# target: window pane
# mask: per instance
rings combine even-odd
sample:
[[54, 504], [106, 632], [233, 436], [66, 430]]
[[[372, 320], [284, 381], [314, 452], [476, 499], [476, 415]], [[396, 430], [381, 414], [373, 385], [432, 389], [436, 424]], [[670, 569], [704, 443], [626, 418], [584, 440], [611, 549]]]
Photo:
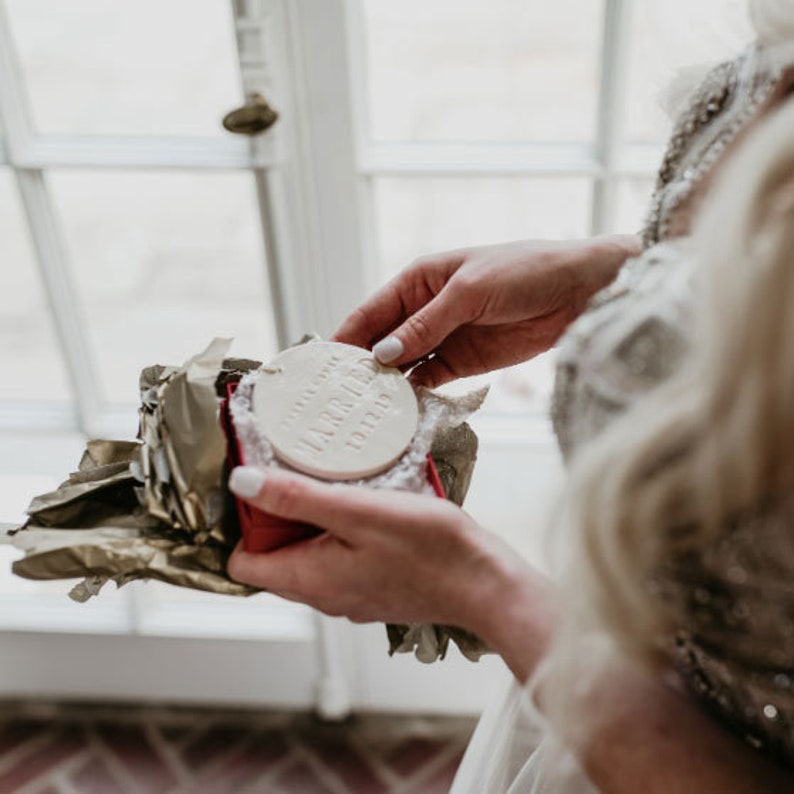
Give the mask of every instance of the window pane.
[[138, 375], [141, 367], [155, 363], [180, 364], [216, 336], [236, 337], [235, 353], [263, 358], [277, 351], [252, 176], [242, 173], [110, 172], [57, 172], [50, 175], [54, 198], [61, 216], [71, 262], [88, 324], [89, 337], [95, 349], [105, 396], [115, 402], [135, 403], [138, 398]]
[[367, 57], [366, 66], [372, 137], [379, 140], [406, 140], [589, 141], [593, 136], [599, 77], [599, 59], [603, 3], [592, 0], [559, 0], [553, 3], [528, 3], [524, 0], [407, 0], [398, 3], [381, 0], [362, 0]]
[[614, 228], [606, 230], [614, 233], [629, 234], [636, 234], [642, 231], [649, 207], [651, 197], [655, 183], [655, 177], [634, 177], [618, 180], [615, 202]]
[[480, 376], [465, 379], [457, 383], [444, 386], [442, 390], [453, 394], [457, 394], [485, 386], [489, 386], [489, 392], [482, 410], [490, 415], [519, 415], [534, 414], [542, 416], [548, 415], [553, 387], [556, 358], [553, 349], [527, 362]]
[[[442, 179], [381, 178], [374, 180], [375, 204], [379, 245], [379, 268], [373, 288], [386, 280], [419, 255], [458, 247], [533, 237], [555, 239], [585, 237], [588, 231], [591, 206], [591, 185], [586, 179]], [[547, 410], [554, 362], [553, 354], [547, 354], [529, 363], [466, 381], [455, 386], [453, 390], [458, 392], [488, 383], [492, 387], [485, 409], [495, 413], [543, 413]]]
[[27, 226], [12, 175], [8, 169], [0, 170], [0, 400], [22, 400], [39, 402], [65, 400], [71, 397], [66, 371], [57, 343], [45, 296], [29, 239]]
[[680, 69], [698, 64], [714, 63], [732, 57], [753, 38], [746, 12], [747, 0], [643, 0], [633, 4], [633, 33], [630, 46], [628, 113], [628, 139], [639, 142], [660, 142], [666, 139], [671, 124], [661, 108], [660, 97]]
[[460, 247], [532, 237], [565, 239], [587, 235], [591, 200], [590, 184], [586, 179], [450, 178], [374, 178], [374, 199], [379, 247], [379, 264], [378, 281], [385, 280], [420, 255]]
[[240, 102], [241, 90], [229, 0], [208, 0], [198, 3], [187, 0], [139, 0], [121, 5], [103, 0], [8, 0], [9, 14], [31, 101], [33, 116], [40, 131], [51, 133], [136, 134], [224, 134], [219, 121], [225, 112]]
[[653, 190], [655, 179], [646, 178], [622, 179], [618, 184], [616, 207], [617, 206], [615, 227], [612, 231], [616, 233], [632, 234], [640, 232], [644, 225], [648, 211]]

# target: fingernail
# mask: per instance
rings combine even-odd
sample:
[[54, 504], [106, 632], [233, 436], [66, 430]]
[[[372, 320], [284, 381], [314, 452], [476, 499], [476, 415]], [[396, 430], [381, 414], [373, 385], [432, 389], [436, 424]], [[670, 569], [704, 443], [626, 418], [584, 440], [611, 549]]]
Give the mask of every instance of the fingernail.
[[402, 355], [404, 348], [402, 343], [397, 337], [389, 336], [377, 343], [373, 348], [372, 352], [376, 359], [382, 363], [387, 364], [397, 359]]
[[244, 498], [251, 498], [259, 494], [267, 478], [266, 473], [261, 469], [251, 466], [239, 466], [232, 470], [229, 480], [229, 488], [235, 494]]

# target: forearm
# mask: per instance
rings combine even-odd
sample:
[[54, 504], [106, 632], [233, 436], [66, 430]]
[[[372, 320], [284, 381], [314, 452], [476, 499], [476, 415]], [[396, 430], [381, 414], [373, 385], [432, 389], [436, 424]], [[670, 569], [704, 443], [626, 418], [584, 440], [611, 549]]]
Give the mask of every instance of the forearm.
[[450, 598], [460, 604], [458, 625], [473, 632], [501, 656], [516, 678], [523, 683], [527, 682], [549, 650], [557, 623], [556, 592], [553, 583], [499, 539], [487, 534], [476, 539], [481, 546], [476, 556], [482, 561], [478, 570], [465, 577], [455, 577], [452, 581], [458, 592]]
[[[258, 509], [291, 520], [313, 524], [327, 530], [321, 537], [265, 554], [247, 554], [238, 547], [229, 563], [230, 574], [237, 580], [357, 621], [442, 622], [474, 631], [502, 656], [519, 680], [526, 682], [546, 656], [559, 624], [554, 585], [501, 540], [477, 525], [464, 513], [446, 501], [427, 496], [332, 485], [284, 471], [237, 468], [229, 481], [233, 491]], [[686, 699], [628, 667], [612, 664], [593, 676], [589, 688], [577, 679], [566, 691], [579, 699], [575, 710], [588, 730], [574, 735], [559, 731], [599, 790], [607, 794], [629, 792], [760, 792], [793, 790], [788, 775], [727, 734]], [[546, 693], [540, 691], [539, 706], [544, 711]]]

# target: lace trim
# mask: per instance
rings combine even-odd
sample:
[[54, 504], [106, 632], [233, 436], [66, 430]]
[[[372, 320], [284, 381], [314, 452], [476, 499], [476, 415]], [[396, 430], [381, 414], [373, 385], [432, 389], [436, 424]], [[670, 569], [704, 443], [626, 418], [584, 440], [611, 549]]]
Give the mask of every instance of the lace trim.
[[644, 244], [648, 248], [668, 237], [670, 222], [675, 212], [684, 203], [741, 131], [769, 98], [781, 80], [785, 63], [792, 59], [791, 47], [761, 48], [754, 44], [736, 60], [722, 64], [712, 70], [695, 93], [687, 109], [676, 122], [660, 171], [648, 218], [642, 235]]

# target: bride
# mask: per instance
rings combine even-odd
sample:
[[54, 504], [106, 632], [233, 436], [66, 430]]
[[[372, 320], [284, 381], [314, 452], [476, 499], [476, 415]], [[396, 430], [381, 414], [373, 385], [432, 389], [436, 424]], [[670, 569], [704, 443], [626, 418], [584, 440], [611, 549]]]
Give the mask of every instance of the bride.
[[560, 340], [558, 374], [552, 413], [561, 447], [569, 465], [569, 480], [555, 530], [570, 548], [559, 582], [550, 581], [456, 507], [424, 496], [327, 485], [285, 472], [239, 468], [232, 473], [231, 488], [265, 511], [317, 524], [328, 531], [311, 541], [259, 556], [237, 550], [229, 563], [233, 577], [356, 621], [434, 622], [466, 627], [504, 657], [517, 682], [477, 753], [465, 758], [453, 792], [773, 792], [794, 790], [794, 355], [794, 103], [787, 101], [794, 84], [794, 0], [750, 0], [758, 40], [738, 58], [713, 70], [683, 98], [643, 238], [602, 238], [577, 244], [519, 243], [453, 252], [421, 259], [350, 316], [337, 333], [338, 340], [370, 347], [384, 363], [414, 366], [413, 382], [430, 386], [526, 360]]

